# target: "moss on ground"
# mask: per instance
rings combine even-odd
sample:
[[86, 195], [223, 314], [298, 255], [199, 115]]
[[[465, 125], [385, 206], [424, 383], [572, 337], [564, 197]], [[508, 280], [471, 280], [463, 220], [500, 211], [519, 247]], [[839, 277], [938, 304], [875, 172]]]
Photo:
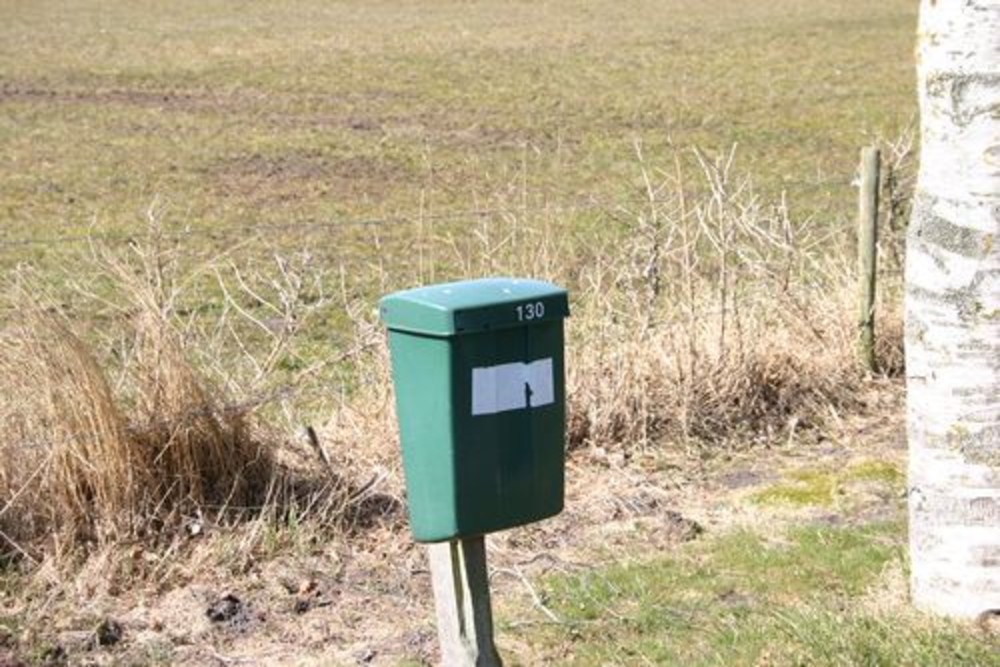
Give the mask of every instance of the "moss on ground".
[[881, 483], [894, 489], [903, 482], [903, 475], [895, 464], [886, 461], [868, 460], [853, 464], [842, 470], [797, 470], [786, 473], [783, 481], [756, 492], [751, 496], [751, 501], [760, 505], [779, 505], [803, 507], [815, 506], [824, 507], [834, 504], [839, 496], [854, 482], [870, 482]]
[[870, 460], [852, 465], [844, 472], [844, 479], [848, 481], [871, 481], [882, 482], [888, 485], [899, 486], [904, 480], [904, 475], [900, 470], [898, 466], [890, 462], [874, 460]]
[[837, 486], [837, 477], [834, 473], [818, 471], [797, 471], [786, 476], [786, 481], [769, 487], [755, 493], [752, 497], [753, 502], [763, 505], [827, 506], [833, 502]]

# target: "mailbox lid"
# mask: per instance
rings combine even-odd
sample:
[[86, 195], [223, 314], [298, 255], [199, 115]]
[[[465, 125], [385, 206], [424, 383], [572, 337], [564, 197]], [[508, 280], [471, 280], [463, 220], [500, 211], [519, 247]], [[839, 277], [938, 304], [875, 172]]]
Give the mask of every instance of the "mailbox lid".
[[446, 336], [519, 326], [565, 318], [569, 315], [567, 291], [550, 283], [538, 280], [498, 277], [439, 284], [396, 292], [380, 300], [380, 316], [389, 329], [435, 336]]

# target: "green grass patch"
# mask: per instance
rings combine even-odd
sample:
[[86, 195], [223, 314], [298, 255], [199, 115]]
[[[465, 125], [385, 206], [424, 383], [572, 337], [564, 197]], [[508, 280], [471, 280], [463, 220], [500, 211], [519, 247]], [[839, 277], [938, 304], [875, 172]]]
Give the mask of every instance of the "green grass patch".
[[769, 487], [755, 493], [752, 497], [753, 502], [764, 505], [825, 506], [832, 504], [837, 487], [838, 478], [834, 473], [818, 471], [797, 471], [786, 476], [786, 481]]
[[855, 481], [871, 481], [882, 482], [894, 486], [902, 484], [905, 478], [903, 474], [896, 465], [883, 461], [870, 460], [850, 466], [846, 471], [844, 476], [846, 480]]
[[868, 482], [882, 483], [893, 488], [897, 487], [903, 482], [904, 476], [895, 464], [883, 461], [871, 460], [853, 464], [845, 469], [836, 471], [816, 470], [798, 470], [787, 473], [782, 482], [768, 487], [754, 493], [751, 497], [752, 502], [761, 505], [785, 505], [801, 507], [817, 506], [824, 507], [832, 505], [851, 483]]
[[503, 632], [526, 633], [528, 643], [540, 648], [532, 658], [578, 665], [631, 664], [698, 665], [997, 665], [995, 648], [962, 627], [909, 615], [883, 616], [858, 606], [859, 599], [878, 585], [885, 569], [902, 567], [904, 528], [899, 522], [851, 528], [799, 527], [779, 540], [769, 540], [751, 532], [739, 532], [685, 547], [672, 557], [653, 561], [619, 565], [582, 575], [547, 579], [542, 597], [562, 622], [523, 630], [511, 626]]

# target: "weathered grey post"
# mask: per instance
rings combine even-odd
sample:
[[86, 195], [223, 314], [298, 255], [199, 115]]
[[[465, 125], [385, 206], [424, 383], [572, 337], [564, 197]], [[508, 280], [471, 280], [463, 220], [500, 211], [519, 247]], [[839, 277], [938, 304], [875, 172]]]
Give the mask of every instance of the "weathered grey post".
[[874, 320], [875, 314], [877, 239], [877, 228], [879, 188], [880, 151], [873, 147], [867, 147], [861, 150], [859, 193], [858, 268], [859, 274], [859, 355], [862, 365], [869, 371], [876, 370]]
[[439, 642], [442, 653], [442, 664], [447, 667], [495, 667], [503, 665], [493, 642], [493, 628], [484, 537], [480, 536], [427, 545], [435, 600]]

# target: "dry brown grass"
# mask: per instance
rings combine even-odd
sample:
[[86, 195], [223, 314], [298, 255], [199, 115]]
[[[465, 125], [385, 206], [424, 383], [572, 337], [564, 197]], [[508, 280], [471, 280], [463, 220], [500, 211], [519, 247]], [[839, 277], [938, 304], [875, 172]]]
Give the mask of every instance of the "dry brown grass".
[[[197, 266], [195, 272], [213, 282], [223, 305], [211, 317], [185, 317], [179, 303], [197, 279], [179, 275], [175, 251], [164, 251], [156, 242], [119, 252], [97, 249], [92, 259], [117, 296], [110, 300], [78, 285], [78, 293], [114, 307], [106, 317], [126, 332], [123, 343], [103, 348], [85, 340], [56, 309], [26, 306], [46, 302], [27, 281], [15, 295], [20, 316], [0, 335], [0, 429], [0, 524], [6, 549], [33, 558], [73, 545], [175, 535], [181, 526], [254, 517], [265, 522], [316, 520], [350, 528], [387, 514], [398, 518], [402, 489], [387, 351], [371, 298], [394, 287], [458, 276], [513, 274], [544, 277], [570, 287], [573, 313], [568, 323], [569, 446], [590, 451], [678, 446], [694, 451], [787, 439], [845, 411], [863, 409], [859, 389], [866, 376], [855, 360], [855, 282], [850, 267], [849, 235], [808, 220], [794, 220], [785, 202], [764, 202], [735, 170], [733, 152], [711, 157], [695, 152], [695, 178], [682, 155], [664, 170], [648, 164], [639, 148], [641, 198], [614, 208], [601, 223], [611, 233], [577, 239], [560, 209], [493, 216], [461, 236], [428, 234], [422, 224], [408, 241], [413, 262], [396, 273], [378, 264], [362, 275], [340, 276], [338, 311], [355, 329], [353, 340], [307, 360], [286, 386], [274, 386], [275, 371], [310, 325], [301, 311], [329, 306], [320, 269], [279, 260], [271, 274], [250, 276], [226, 258]], [[288, 427], [316, 419], [294, 413], [301, 378], [335, 365], [351, 387], [323, 386], [329, 418], [317, 437], [296, 440]], [[901, 363], [901, 328], [892, 273], [884, 279], [878, 352], [885, 372], [897, 373]], [[277, 403], [287, 423], [280, 428], [261, 419], [260, 408]]]
[[4, 500], [0, 520], [7, 546], [21, 550], [20, 541], [54, 532], [84, 539], [99, 539], [132, 522], [134, 513], [139, 513], [148, 465], [135, 446], [103, 371], [87, 347], [58, 316], [27, 307], [20, 313], [22, 322], [5, 330], [0, 341], [0, 364], [5, 402], [2, 418], [4, 438], [0, 453], [0, 491]]
[[[579, 444], [646, 446], [666, 440], [713, 446], [762, 437], [771, 439], [790, 430], [818, 425], [830, 410], [856, 406], [855, 391], [863, 378], [854, 359], [852, 304], [853, 283], [848, 276], [832, 275], [816, 286], [798, 285], [786, 289], [763, 278], [755, 279], [753, 296], [735, 297], [733, 309], [724, 311], [720, 303], [696, 301], [687, 304], [648, 331], [629, 321], [573, 322], [573, 326], [589, 327], [585, 344], [571, 350], [570, 381], [572, 401], [571, 442]], [[581, 308], [581, 318], [596, 318], [592, 311]]]
[[[804, 221], [793, 221], [784, 202], [763, 203], [749, 180], [734, 174], [732, 152], [713, 159], [697, 154], [703, 178], [693, 186], [684, 179], [679, 164], [670, 174], [643, 169], [649, 202], [634, 215], [630, 262], [616, 257], [585, 272], [585, 285], [571, 330], [570, 394], [573, 398], [570, 443], [608, 445], [645, 446], [666, 440], [715, 445], [773, 437], [818, 424], [833, 411], [859, 407], [855, 392], [864, 377], [856, 363], [854, 307], [856, 284], [850, 270], [843, 235]], [[901, 345], [897, 306], [890, 300], [882, 311], [880, 351], [888, 366], [895, 366]]]
[[203, 384], [196, 371], [185, 360], [166, 322], [150, 322], [147, 312], [140, 316], [139, 352], [133, 368], [141, 391], [139, 403], [129, 406], [113, 392], [105, 372], [91, 350], [59, 315], [28, 309], [21, 325], [6, 330], [0, 343], [0, 364], [6, 404], [2, 419], [4, 439], [0, 448], [0, 496], [3, 500], [2, 525], [7, 546], [26, 552], [30, 547], [20, 546], [52, 538], [57, 544], [102, 543], [124, 537], [153, 537], [163, 526], [176, 526], [183, 515], [208, 505], [244, 505], [262, 496], [273, 468], [268, 449], [259, 441], [247, 413], [226, 408]]
[[[21, 278], [10, 299], [16, 316], [0, 333], [0, 433], [0, 552], [15, 552], [33, 562], [47, 555], [70, 555], [136, 539], [167, 544], [212, 525], [257, 518], [280, 523], [293, 513], [300, 519], [341, 521], [359, 491], [329, 467], [316, 467], [316, 451], [287, 445], [291, 437], [261, 421], [256, 412], [272, 398], [268, 393], [228, 392], [225, 384], [211, 381], [213, 369], [196, 366], [192, 341], [178, 312], [169, 255], [152, 244], [115, 255], [101, 248], [90, 258], [103, 279], [112, 281], [116, 303], [100, 298], [116, 314], [115, 334], [89, 331], [87, 342], [33, 279]], [[286, 343], [281, 335], [258, 346], [264, 359]], [[120, 339], [108, 349], [97, 342], [116, 335]], [[207, 347], [214, 342], [195, 338]]]
[[[700, 455], [715, 449], [791, 441], [806, 433], [820, 434], [827, 421], [865, 408], [862, 387], [868, 376], [856, 359], [856, 293], [850, 231], [807, 220], [794, 220], [785, 202], [763, 202], [747, 177], [736, 174], [732, 152], [714, 158], [696, 154], [696, 179], [678, 161], [665, 171], [642, 165], [642, 201], [616, 208], [604, 223], [620, 227], [610, 240], [598, 244], [577, 242], [559, 222], [559, 210], [526, 217], [516, 211], [482, 222], [459, 242], [450, 236], [417, 239], [421, 266], [440, 266], [443, 258], [457, 259], [459, 276], [533, 275], [570, 286], [573, 313], [567, 324], [568, 442], [571, 449], [592, 452], [680, 447]], [[385, 344], [379, 343], [356, 366], [359, 390], [333, 413], [323, 438], [351, 458], [381, 465], [394, 494], [402, 491]], [[898, 297], [899, 274], [889, 271], [884, 274], [878, 318], [878, 357], [882, 374], [898, 375], [902, 361], [902, 328]], [[441, 276], [394, 274], [382, 267], [376, 280], [385, 289], [440, 280]]]

